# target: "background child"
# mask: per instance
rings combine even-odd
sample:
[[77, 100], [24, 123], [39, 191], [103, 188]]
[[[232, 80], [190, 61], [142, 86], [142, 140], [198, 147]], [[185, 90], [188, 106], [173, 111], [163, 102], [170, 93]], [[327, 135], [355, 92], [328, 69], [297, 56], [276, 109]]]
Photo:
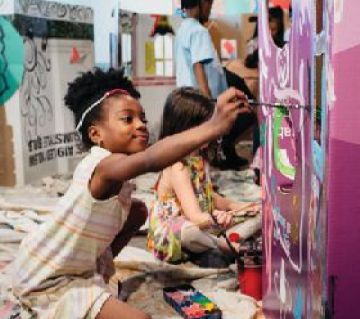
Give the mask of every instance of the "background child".
[[[14, 267], [13, 290], [22, 307], [22, 318], [85, 318], [110, 319], [114, 318], [131, 319], [150, 318], [146, 314], [133, 308], [111, 296], [105, 283], [111, 274], [112, 258], [126, 245], [133, 234], [145, 222], [147, 210], [142, 202], [130, 199], [132, 188], [126, 181], [148, 171], [157, 171], [172, 164], [209, 141], [215, 139], [229, 129], [240, 111], [238, 107], [240, 102], [229, 102], [235, 99], [244, 102], [244, 95], [235, 89], [227, 91], [219, 98], [218, 106], [214, 115], [205, 123], [191, 130], [165, 139], [147, 149], [149, 133], [147, 129], [144, 111], [138, 100], [139, 95], [130, 81], [123, 77], [123, 72], [111, 70], [107, 72], [97, 70], [80, 75], [69, 87], [64, 101], [74, 113], [78, 129], [86, 146], [92, 150], [78, 165], [73, 176], [73, 181], [68, 191], [60, 201], [53, 219], [41, 225], [37, 231], [28, 235], [22, 242]], [[105, 270], [104, 276], [99, 276], [99, 266]]]
[[[203, 144], [201, 148], [161, 172], [159, 179], [155, 187], [155, 199], [150, 212], [150, 227], [148, 237], [148, 246], [158, 258], [171, 262], [177, 262], [184, 258], [184, 249], [194, 253], [200, 253], [214, 248], [218, 248], [229, 253], [229, 248], [223, 238], [218, 238], [210, 233], [214, 223], [211, 214], [215, 216], [219, 224], [228, 229], [234, 222], [233, 215], [234, 211], [244, 209], [250, 203], [239, 203], [223, 197], [216, 193], [213, 189], [209, 173], [209, 166], [205, 157], [201, 155], [207, 144]], [[210, 100], [195, 89], [185, 87], [176, 90], [168, 97], [164, 109], [160, 139], [176, 134], [201, 124], [212, 116], [214, 107]], [[255, 204], [253, 210], [260, 210], [259, 205]]]

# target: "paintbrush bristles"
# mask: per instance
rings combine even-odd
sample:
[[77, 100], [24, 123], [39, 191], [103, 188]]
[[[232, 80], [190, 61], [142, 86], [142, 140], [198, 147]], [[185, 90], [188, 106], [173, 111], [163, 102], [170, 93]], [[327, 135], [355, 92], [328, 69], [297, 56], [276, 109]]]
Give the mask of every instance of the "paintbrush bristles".
[[[253, 100], [248, 100], [249, 105], [254, 107], [257, 106], [261, 106], [273, 108], [278, 108], [297, 109], [297, 110], [304, 109], [309, 111], [311, 110], [311, 106], [307, 105], [293, 104], [288, 104], [274, 103], [276, 104], [270, 103], [260, 102]], [[217, 103], [217, 101], [216, 99], [212, 99], [212, 102]]]
[[298, 109], [305, 109], [310, 110], [310, 106], [303, 105], [297, 104], [286, 104], [276, 103], [274, 104], [272, 103], [258, 102], [254, 100], [248, 100], [248, 103], [252, 106], [262, 106], [274, 108], [281, 108]]

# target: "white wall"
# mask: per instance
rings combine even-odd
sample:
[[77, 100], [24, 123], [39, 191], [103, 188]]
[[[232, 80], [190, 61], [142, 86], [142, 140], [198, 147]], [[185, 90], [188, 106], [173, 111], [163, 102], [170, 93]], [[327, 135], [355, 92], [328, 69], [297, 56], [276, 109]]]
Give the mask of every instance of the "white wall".
[[172, 0], [119, 0], [120, 8], [127, 11], [135, 12], [145, 14], [154, 14], [171, 15], [173, 12], [173, 4]]
[[[93, 42], [86, 40], [71, 40], [49, 39], [46, 50], [42, 49], [40, 39], [25, 41], [26, 57], [25, 70], [23, 84], [13, 98], [5, 104], [7, 123], [12, 126], [14, 135], [13, 139], [15, 158], [16, 184], [22, 184], [32, 182], [46, 176], [58, 173], [71, 173], [79, 158], [78, 149], [79, 139], [75, 139], [66, 142], [57, 140], [57, 134], [67, 134], [74, 137], [74, 123], [72, 113], [64, 106], [63, 99], [68, 83], [82, 71], [89, 69], [93, 64]], [[80, 63], [70, 64], [71, 52], [74, 47], [79, 51], [81, 59]], [[37, 56], [32, 60], [28, 58]]]
[[[94, 32], [95, 42], [94, 40], [95, 48], [95, 61], [96, 65], [106, 68], [110, 65], [110, 33], [112, 32], [117, 35], [118, 33], [118, 20], [119, 0], [44, 0], [47, 1], [53, 1], [66, 4], [79, 5], [88, 6], [93, 8], [94, 12]], [[124, 0], [127, 1], [134, 1], [132, 0]], [[149, 0], [150, 3], [154, 2]], [[10, 0], [4, 0], [7, 1], [12, 1]]]
[[[49, 54], [52, 60], [53, 88], [52, 86], [55, 111], [56, 124], [55, 122], [55, 133], [63, 133], [74, 132], [74, 117], [72, 111], [65, 107], [63, 100], [68, 87], [68, 83], [72, 81], [79, 73], [87, 70], [93, 67], [94, 63], [94, 50], [92, 41], [78, 40], [49, 40]], [[67, 173], [72, 172], [78, 162], [79, 158], [79, 154], [74, 154], [74, 156], [67, 156], [63, 158], [58, 158], [58, 173]], [[77, 49], [81, 57], [79, 63], [72, 64], [68, 62], [73, 48]], [[69, 143], [69, 145], [73, 145], [75, 143]]]
[[2, 15], [8, 15], [13, 13], [14, 11], [14, 5], [13, 1], [9, 0], [4, 0], [6, 1], [0, 1], [0, 11]]

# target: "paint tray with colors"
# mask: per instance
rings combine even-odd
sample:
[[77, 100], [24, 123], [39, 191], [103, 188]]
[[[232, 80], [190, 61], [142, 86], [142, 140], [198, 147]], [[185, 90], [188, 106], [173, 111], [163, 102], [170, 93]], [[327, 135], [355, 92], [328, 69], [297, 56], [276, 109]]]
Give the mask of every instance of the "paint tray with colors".
[[188, 319], [222, 319], [222, 313], [215, 303], [213, 302], [199, 291], [192, 286], [186, 284], [181, 286], [163, 288], [163, 292], [164, 300], [174, 308], [183, 318]]

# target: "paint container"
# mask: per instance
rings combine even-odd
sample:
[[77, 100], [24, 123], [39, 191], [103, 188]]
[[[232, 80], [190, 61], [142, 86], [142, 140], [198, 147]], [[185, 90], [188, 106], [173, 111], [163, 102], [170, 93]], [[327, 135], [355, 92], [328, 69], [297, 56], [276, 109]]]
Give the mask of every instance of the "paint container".
[[250, 264], [245, 264], [245, 267], [238, 267], [238, 275], [239, 289], [241, 293], [252, 297], [258, 301], [262, 299], [262, 265]]
[[222, 313], [215, 303], [192, 286], [187, 284], [174, 287], [169, 287], [163, 288], [163, 292], [164, 300], [178, 312], [183, 318], [188, 319], [222, 319]]

